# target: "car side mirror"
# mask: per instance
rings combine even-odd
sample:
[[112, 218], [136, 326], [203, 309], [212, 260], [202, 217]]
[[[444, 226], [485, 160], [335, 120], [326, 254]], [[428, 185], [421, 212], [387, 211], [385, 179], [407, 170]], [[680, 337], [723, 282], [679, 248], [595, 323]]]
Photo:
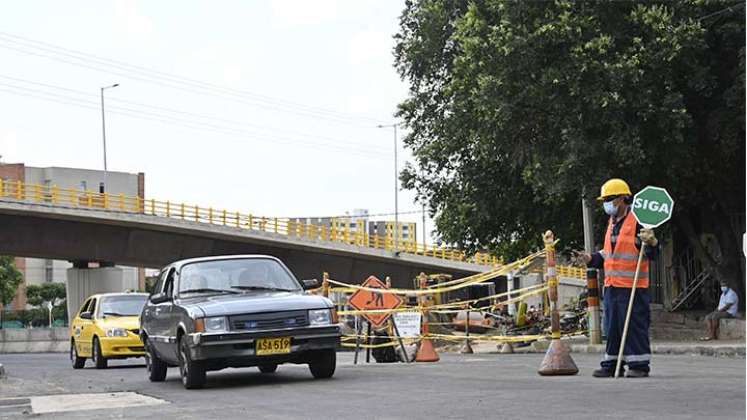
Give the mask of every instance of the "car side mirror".
[[315, 289], [320, 287], [321, 283], [316, 279], [304, 279], [306, 280], [301, 280], [302, 285], [304, 290]]
[[164, 293], [157, 293], [159, 294], [154, 294], [150, 299], [150, 301], [154, 304], [158, 304], [166, 302], [171, 301], [171, 297]]
[[88, 320], [92, 319], [92, 313], [90, 312], [83, 312], [80, 314], [80, 318], [82, 319], [86, 319]]

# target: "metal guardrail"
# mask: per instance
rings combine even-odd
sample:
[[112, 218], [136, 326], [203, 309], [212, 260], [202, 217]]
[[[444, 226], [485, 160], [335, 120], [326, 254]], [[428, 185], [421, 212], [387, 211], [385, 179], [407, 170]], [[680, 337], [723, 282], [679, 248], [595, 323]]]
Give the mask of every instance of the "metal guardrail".
[[[94, 191], [35, 184], [0, 179], [0, 199], [24, 202], [41, 203], [59, 207], [102, 210], [141, 214], [252, 230], [272, 233], [306, 240], [341, 243], [395, 252], [395, 238], [369, 234], [362, 230], [353, 230], [346, 224], [342, 228], [334, 225], [329, 227], [297, 222], [287, 218], [265, 217], [185, 203], [150, 199], [122, 194], [99, 193]], [[410, 254], [426, 256], [445, 260], [466, 262], [484, 266], [497, 267], [504, 263], [501, 259], [486, 253], [479, 253], [469, 256], [462, 251], [453, 248], [430, 246], [424, 243], [400, 240], [397, 245], [397, 251]], [[585, 278], [585, 271], [579, 268], [559, 266], [557, 271], [561, 276]]]

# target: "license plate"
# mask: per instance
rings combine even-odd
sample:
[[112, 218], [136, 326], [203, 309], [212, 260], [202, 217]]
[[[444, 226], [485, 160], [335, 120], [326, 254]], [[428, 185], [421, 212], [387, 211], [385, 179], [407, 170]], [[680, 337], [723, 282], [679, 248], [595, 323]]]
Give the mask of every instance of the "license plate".
[[256, 343], [256, 355], [260, 356], [263, 355], [288, 354], [291, 350], [291, 339], [288, 337], [282, 337], [280, 338], [268, 338], [258, 339]]

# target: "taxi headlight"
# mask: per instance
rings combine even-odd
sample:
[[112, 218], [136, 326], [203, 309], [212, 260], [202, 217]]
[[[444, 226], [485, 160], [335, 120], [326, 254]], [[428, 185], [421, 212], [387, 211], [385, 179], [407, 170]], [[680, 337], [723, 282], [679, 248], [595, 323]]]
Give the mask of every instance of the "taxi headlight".
[[106, 330], [106, 336], [109, 337], [127, 337], [127, 330], [122, 328], [111, 328]]
[[227, 323], [225, 317], [208, 317], [204, 319], [204, 331], [209, 333], [212, 332], [223, 332], [227, 331]]
[[324, 325], [328, 325], [332, 323], [332, 314], [330, 309], [318, 309], [316, 310], [309, 310], [309, 324], [312, 326]]

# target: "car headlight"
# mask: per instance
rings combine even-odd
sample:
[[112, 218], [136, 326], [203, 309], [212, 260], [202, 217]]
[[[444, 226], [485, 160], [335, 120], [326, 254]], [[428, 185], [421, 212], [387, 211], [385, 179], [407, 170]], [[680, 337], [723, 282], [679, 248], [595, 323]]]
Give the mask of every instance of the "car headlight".
[[109, 337], [127, 337], [127, 330], [122, 328], [111, 328], [106, 330], [106, 336]]
[[227, 331], [227, 323], [225, 317], [207, 317], [203, 319], [204, 325], [204, 332], [210, 333], [211, 332], [223, 332]]
[[328, 325], [332, 323], [332, 311], [329, 309], [318, 309], [316, 310], [309, 310], [309, 323], [311, 326], [320, 325]]

